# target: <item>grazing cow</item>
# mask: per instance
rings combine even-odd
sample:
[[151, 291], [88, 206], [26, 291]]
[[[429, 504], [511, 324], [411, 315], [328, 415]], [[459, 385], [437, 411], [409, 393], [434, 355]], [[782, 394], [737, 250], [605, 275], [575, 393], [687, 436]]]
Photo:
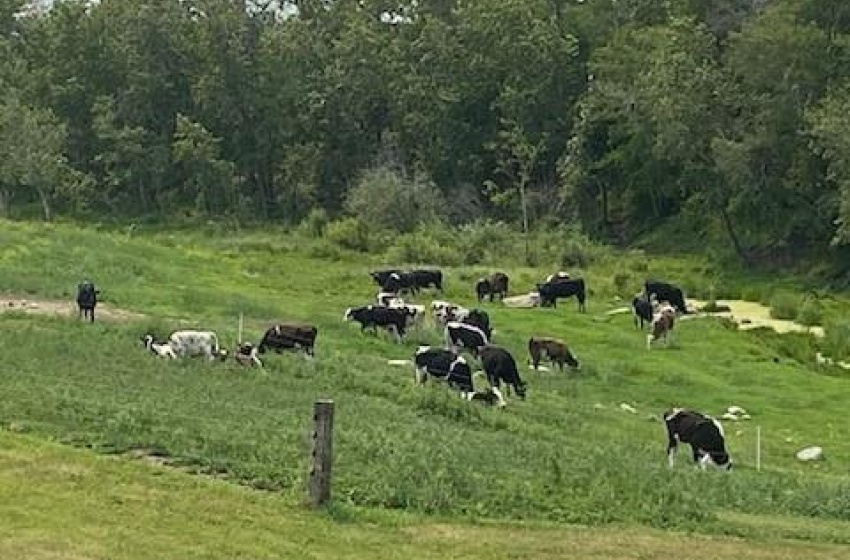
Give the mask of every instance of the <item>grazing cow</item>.
[[665, 412], [663, 416], [668, 436], [668, 445], [667, 449], [668, 465], [672, 469], [679, 443], [686, 443], [691, 445], [694, 461], [703, 470], [710, 465], [727, 470], [732, 469], [732, 461], [725, 448], [725, 434], [722, 426], [716, 419], [694, 411], [677, 408]]
[[499, 296], [500, 302], [508, 295], [509, 278], [505, 273], [497, 272], [487, 277], [479, 279], [475, 286], [478, 302], [481, 303], [485, 296], [489, 296], [489, 301], [493, 303], [495, 294]]
[[664, 301], [659, 307], [658, 311], [654, 314], [651, 326], [651, 333], [647, 335], [647, 349], [651, 349], [652, 342], [656, 341], [663, 338], [665, 342], [665, 346], [669, 345], [670, 338], [672, 337], [672, 331], [675, 325], [676, 315], [676, 309], [670, 304]]
[[443, 277], [442, 272], [438, 269], [415, 269], [409, 273], [410, 282], [415, 293], [419, 288], [426, 289], [432, 286], [442, 293], [442, 285]]
[[80, 318], [88, 318], [90, 322], [94, 322], [95, 308], [97, 304], [97, 297], [100, 292], [96, 289], [94, 284], [90, 280], [86, 280], [78, 285], [78, 290], [76, 300], [78, 307]]
[[447, 348], [454, 351], [464, 348], [469, 350], [476, 356], [479, 349], [489, 343], [487, 335], [478, 327], [455, 321], [451, 321], [446, 324], [445, 331], [445, 340]]
[[257, 347], [250, 343], [240, 343], [237, 347], [234, 353], [234, 358], [240, 365], [249, 366], [257, 365], [262, 368], [263, 364], [258, 355], [259, 351]]
[[155, 342], [154, 336], [150, 334], [146, 334], [141, 337], [141, 340], [145, 347], [160, 358], [165, 358], [176, 359], [177, 357], [172, 347], [169, 343], [159, 343]]
[[645, 298], [650, 299], [654, 295], [659, 302], [667, 301], [674, 306], [677, 310], [683, 314], [687, 314], [688, 312], [686, 307], [685, 300], [682, 290], [678, 287], [668, 283], [658, 281], [646, 280], [644, 287]]
[[409, 310], [405, 308], [396, 308], [382, 307], [369, 305], [355, 308], [348, 308], [344, 315], [344, 320], [360, 322], [362, 332], [368, 327], [372, 327], [374, 333], [377, 333], [377, 328], [380, 327], [391, 330], [399, 343], [404, 334], [410, 314]]
[[443, 301], [433, 301], [431, 304], [431, 308], [434, 314], [435, 323], [444, 326], [449, 322], [454, 321], [461, 321], [469, 315], [470, 311], [462, 306]]
[[490, 324], [489, 316], [485, 311], [478, 309], [473, 309], [468, 311], [465, 316], [458, 317], [458, 313], [453, 315], [453, 320], [477, 327], [483, 332], [485, 333], [488, 339], [492, 339], [492, 331]]
[[400, 274], [402, 271], [398, 269], [388, 269], [384, 270], [376, 271], [369, 273], [371, 278], [374, 280], [379, 287], [383, 288], [389, 279], [392, 274]]
[[645, 323], [649, 325], [652, 321], [654, 309], [653, 305], [655, 296], [651, 296], [648, 300], [643, 293], [640, 293], [635, 296], [632, 301], [632, 309], [635, 327], [643, 330]]
[[579, 362], [563, 341], [548, 337], [531, 337], [528, 342], [528, 347], [533, 367], [537, 369], [542, 358], [548, 358], [553, 364], [557, 364], [562, 372], [565, 364], [573, 368], [579, 368]]
[[567, 298], [575, 295], [578, 302], [578, 308], [580, 312], [586, 312], [586, 287], [583, 278], [577, 278], [573, 279], [569, 279], [557, 280], [541, 284], [537, 284], [537, 290], [540, 296], [542, 306], [550, 306], [557, 307], [557, 298], [562, 297]]
[[509, 387], [513, 387], [516, 393], [521, 399], [525, 399], [526, 393], [526, 386], [519, 374], [516, 362], [511, 354], [507, 350], [496, 346], [488, 345], [479, 349], [479, 353], [482, 363], [483, 368], [490, 386], [499, 389], [502, 381]]
[[220, 348], [219, 342], [216, 333], [211, 331], [203, 331], [186, 330], [173, 332], [169, 338], [169, 344], [177, 356], [182, 357], [203, 356], [210, 360], [218, 358], [223, 359], [226, 355], [226, 351]]
[[418, 384], [424, 384], [429, 376], [445, 381], [451, 387], [460, 391], [462, 396], [474, 390], [471, 371], [470, 367], [463, 357], [449, 350], [427, 346], [420, 346], [414, 354], [415, 379]]
[[308, 356], [313, 356], [315, 343], [317, 336], [317, 328], [311, 324], [294, 322], [278, 323], [267, 329], [257, 348], [257, 353], [264, 354], [267, 350], [271, 350], [280, 353], [284, 350], [294, 350], [303, 349]]

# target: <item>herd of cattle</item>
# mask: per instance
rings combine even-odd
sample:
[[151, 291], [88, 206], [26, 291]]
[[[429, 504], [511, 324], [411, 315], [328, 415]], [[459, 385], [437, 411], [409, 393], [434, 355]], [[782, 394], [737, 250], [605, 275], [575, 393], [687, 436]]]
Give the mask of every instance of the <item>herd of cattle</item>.
[[[459, 393], [463, 399], [501, 406], [506, 406], [502, 385], [522, 399], [526, 398], [527, 386], [520, 374], [515, 357], [506, 349], [492, 343], [493, 332], [487, 312], [482, 309], [470, 309], [445, 301], [432, 301], [429, 310], [435, 324], [442, 328], [445, 346], [419, 346], [412, 359], [417, 384], [425, 384], [429, 377], [441, 381]], [[369, 273], [380, 289], [375, 303], [346, 309], [342, 319], [360, 324], [361, 331], [385, 329], [400, 342], [410, 328], [421, 326], [426, 318], [426, 306], [405, 302], [403, 294], [413, 295], [424, 289], [433, 288], [442, 292], [444, 275], [438, 270], [420, 270], [406, 271], [392, 269]], [[663, 414], [669, 438], [667, 451], [670, 463], [679, 442], [691, 444], [695, 462], [702, 467], [710, 465], [728, 469], [732, 465], [725, 448], [722, 426], [714, 419], [694, 411], [674, 409]], [[642, 292], [633, 298], [632, 307], [636, 329], [651, 325], [646, 347], [663, 338], [667, 343], [678, 313], [688, 314], [682, 289], [664, 282], [647, 281]], [[232, 356], [240, 364], [264, 366], [259, 356], [269, 351], [301, 350], [309, 357], [314, 356], [318, 328], [311, 324], [291, 321], [276, 324], [268, 328], [257, 345], [239, 342]], [[226, 360], [229, 354], [220, 344], [216, 333], [211, 331], [181, 330], [171, 333], [167, 340], [157, 341], [155, 334], [147, 333], [140, 338], [143, 346], [157, 357], [173, 359], [201, 356], [209, 360]], [[567, 273], [557, 272], [536, 285], [535, 295], [540, 305], [556, 307], [558, 298], [576, 297], [579, 311], [584, 312], [587, 292], [584, 278], [571, 278]], [[579, 360], [564, 341], [550, 336], [531, 336], [528, 341], [529, 362], [536, 370], [544, 358], [563, 370], [564, 366], [580, 368]], [[506, 298], [510, 281], [506, 274], [498, 272], [476, 282], [474, 288], [479, 304], [485, 299]], [[93, 321], [99, 292], [89, 280], [78, 285], [77, 301], [81, 316]], [[488, 386], [486, 390], [475, 390], [471, 365], [463, 355], [464, 350], [480, 361]]]

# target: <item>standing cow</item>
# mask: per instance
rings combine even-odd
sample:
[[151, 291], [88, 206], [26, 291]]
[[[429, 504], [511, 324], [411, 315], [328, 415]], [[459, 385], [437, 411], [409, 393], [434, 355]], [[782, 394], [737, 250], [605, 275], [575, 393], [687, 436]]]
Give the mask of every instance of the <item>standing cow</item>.
[[489, 301], [494, 302], [494, 296], [498, 295], [500, 301], [504, 299], [508, 294], [509, 278], [505, 273], [500, 272], [496, 272], [487, 277], [479, 279], [476, 283], [475, 287], [477, 298], [479, 303], [483, 301], [484, 297], [489, 296]]
[[684, 315], [688, 313], [683, 292], [680, 288], [672, 284], [664, 282], [652, 280], [646, 280], [644, 287], [644, 291], [646, 299], [651, 299], [654, 295], [658, 302], [668, 302]]
[[94, 322], [95, 310], [97, 303], [97, 297], [100, 292], [96, 289], [94, 284], [90, 280], [86, 280], [78, 285], [78, 289], [76, 301], [78, 306], [79, 314], [79, 318], [88, 318], [90, 322]]
[[668, 466], [672, 469], [679, 443], [686, 443], [691, 445], [694, 461], [702, 470], [710, 465], [727, 470], [732, 469], [732, 461], [726, 450], [725, 443], [725, 435], [722, 426], [716, 419], [698, 412], [679, 408], [675, 408], [665, 412], [663, 417], [668, 437], [667, 455], [668, 459]]
[[557, 299], [562, 297], [567, 298], [572, 296], [576, 296], [578, 303], [578, 308], [580, 312], [585, 312], [586, 308], [585, 304], [586, 298], [586, 286], [583, 278], [565, 279], [561, 279], [555, 278], [553, 281], [537, 284], [537, 290], [539, 294], [541, 302], [541, 306], [548, 306], [557, 307]]
[[565, 364], [573, 368], [579, 368], [579, 362], [564, 341], [548, 337], [531, 337], [528, 342], [528, 347], [533, 368], [538, 369], [541, 358], [548, 358], [553, 364], [557, 364], [562, 372]]
[[170, 335], [168, 343], [178, 357], [184, 357], [201, 356], [205, 357], [209, 360], [213, 360], [217, 358], [222, 359], [226, 358], [227, 352], [220, 347], [216, 333], [211, 331], [203, 331], [186, 330], [182, 331], [175, 331]]

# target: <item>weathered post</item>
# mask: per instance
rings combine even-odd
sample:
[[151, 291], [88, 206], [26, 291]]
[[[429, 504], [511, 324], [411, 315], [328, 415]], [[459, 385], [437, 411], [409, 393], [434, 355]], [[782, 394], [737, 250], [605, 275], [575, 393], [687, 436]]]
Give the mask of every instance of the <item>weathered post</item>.
[[314, 403], [313, 426], [313, 437], [311, 457], [311, 465], [309, 485], [310, 502], [312, 507], [320, 507], [324, 505], [330, 500], [332, 460], [332, 441], [334, 402], [330, 400], [319, 400]]

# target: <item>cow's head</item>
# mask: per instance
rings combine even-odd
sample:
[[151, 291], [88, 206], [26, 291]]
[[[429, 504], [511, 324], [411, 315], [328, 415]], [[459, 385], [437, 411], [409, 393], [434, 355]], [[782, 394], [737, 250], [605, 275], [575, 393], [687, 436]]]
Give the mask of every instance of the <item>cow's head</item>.
[[580, 364], [576, 356], [569, 349], [565, 349], [565, 363], [569, 366], [576, 369], [580, 369]]
[[218, 360], [224, 362], [227, 358], [229, 354], [228, 350], [224, 349], [225, 348], [220, 348], [216, 357]]
[[724, 452], [705, 452], [699, 459], [699, 467], [704, 470], [708, 467], [712, 467], [718, 469], [728, 471], [732, 470], [732, 461], [728, 454]]
[[516, 392], [520, 399], [525, 400], [527, 392], [527, 388], [525, 383], [521, 381], [520, 381], [516, 384], [515, 389], [516, 387]]
[[144, 347], [150, 349], [154, 341], [154, 337], [152, 334], [148, 333], [141, 336], [140, 339]]
[[343, 321], [345, 321], [352, 320], [353, 316], [353, 308], [348, 307], [344, 313], [343, 317]]

